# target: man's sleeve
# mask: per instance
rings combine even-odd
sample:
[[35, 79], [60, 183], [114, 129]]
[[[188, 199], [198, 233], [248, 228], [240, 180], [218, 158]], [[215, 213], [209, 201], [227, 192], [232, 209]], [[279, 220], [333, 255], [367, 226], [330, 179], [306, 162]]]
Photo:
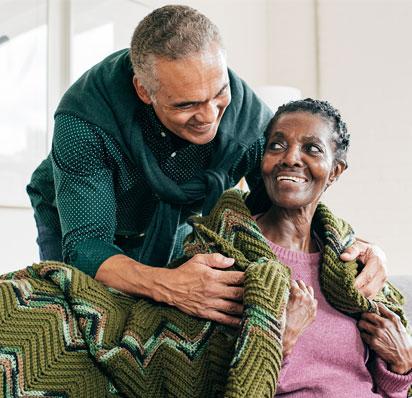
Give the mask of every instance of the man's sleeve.
[[116, 226], [116, 206], [112, 173], [107, 161], [104, 138], [98, 128], [89, 124], [84, 121], [73, 116], [61, 114], [56, 117], [52, 151], [52, 159], [56, 193], [56, 204], [58, 209], [62, 231], [62, 242], [63, 258], [66, 263], [73, 265], [89, 275], [94, 276], [102, 262], [114, 255], [124, 252], [113, 243]]

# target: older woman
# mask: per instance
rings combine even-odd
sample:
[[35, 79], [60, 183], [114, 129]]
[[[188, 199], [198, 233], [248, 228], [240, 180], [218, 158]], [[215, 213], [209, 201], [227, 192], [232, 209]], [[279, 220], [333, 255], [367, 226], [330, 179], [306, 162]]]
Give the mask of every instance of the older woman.
[[378, 304], [379, 313], [363, 313], [359, 321], [345, 315], [330, 305], [322, 291], [319, 279], [319, 268], [324, 254], [322, 239], [318, 236], [314, 227], [314, 216], [323, 192], [335, 182], [347, 167], [346, 156], [349, 143], [349, 135], [338, 111], [326, 102], [308, 99], [289, 103], [279, 108], [267, 131], [267, 143], [262, 165], [262, 174], [265, 192], [251, 194], [262, 202], [258, 203], [264, 211], [255, 216], [256, 222], [279, 261], [291, 269], [292, 280], [286, 314], [286, 326], [283, 336], [283, 362], [278, 384], [276, 396], [295, 397], [406, 397], [408, 387], [412, 381], [412, 340], [397, 315], [382, 304]]

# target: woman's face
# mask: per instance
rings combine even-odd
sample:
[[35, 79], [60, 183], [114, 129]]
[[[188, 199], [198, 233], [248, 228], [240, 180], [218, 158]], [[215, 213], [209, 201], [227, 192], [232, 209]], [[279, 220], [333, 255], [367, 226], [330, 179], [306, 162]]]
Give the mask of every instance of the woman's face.
[[281, 208], [295, 209], [307, 206], [312, 203], [316, 204], [327, 187], [346, 169], [343, 163], [334, 161], [335, 144], [332, 139], [332, 124], [320, 116], [302, 111], [296, 112], [283, 114], [271, 128], [269, 137], [262, 163], [262, 174], [267, 193], [272, 202]]

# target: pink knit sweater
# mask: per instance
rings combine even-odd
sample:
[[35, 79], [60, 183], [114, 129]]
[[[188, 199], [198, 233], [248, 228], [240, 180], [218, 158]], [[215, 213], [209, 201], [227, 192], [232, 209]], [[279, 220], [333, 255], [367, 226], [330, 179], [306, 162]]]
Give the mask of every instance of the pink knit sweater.
[[271, 242], [268, 242], [280, 261], [292, 269], [292, 279], [299, 279], [313, 287], [315, 296], [318, 301], [318, 307], [316, 319], [299, 338], [290, 355], [284, 359], [280, 375], [276, 397], [310, 398], [314, 397], [335, 398], [367, 398], [372, 397], [405, 398], [407, 394], [408, 386], [412, 384], [412, 371], [407, 375], [400, 375], [390, 372], [383, 361], [379, 358], [374, 358], [362, 341], [355, 320], [339, 312], [327, 303], [320, 289], [318, 274], [319, 270], [320, 253], [307, 253], [292, 251], [281, 247]]

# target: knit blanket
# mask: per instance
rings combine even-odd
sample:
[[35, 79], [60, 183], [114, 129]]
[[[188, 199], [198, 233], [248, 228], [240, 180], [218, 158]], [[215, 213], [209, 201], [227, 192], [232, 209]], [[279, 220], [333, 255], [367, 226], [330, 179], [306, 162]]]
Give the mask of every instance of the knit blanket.
[[[209, 215], [192, 219], [193, 233], [186, 239], [185, 250], [186, 257], [171, 266], [177, 266], [195, 254], [219, 252], [236, 260], [234, 268], [245, 272], [244, 312], [241, 327], [235, 329], [187, 315], [174, 308], [156, 303], [147, 299], [138, 299], [108, 288], [76, 269], [62, 263], [44, 262], [0, 277], [0, 390], [3, 397], [182, 397], [274, 397], [282, 359], [282, 343], [281, 338], [289, 289], [290, 270], [279, 262], [267, 244], [244, 202], [244, 194], [232, 189], [225, 193]], [[376, 302], [383, 302], [400, 316], [406, 326], [407, 322], [401, 307], [403, 297], [389, 282], [375, 300], [367, 300], [352, 286], [359, 267], [356, 263], [344, 263], [339, 260], [339, 253], [353, 241], [353, 232], [349, 225], [333, 216], [326, 206], [320, 204], [315, 215], [313, 226], [325, 245], [320, 273], [321, 284], [326, 297], [334, 307], [354, 317], [365, 311], [376, 311]]]

